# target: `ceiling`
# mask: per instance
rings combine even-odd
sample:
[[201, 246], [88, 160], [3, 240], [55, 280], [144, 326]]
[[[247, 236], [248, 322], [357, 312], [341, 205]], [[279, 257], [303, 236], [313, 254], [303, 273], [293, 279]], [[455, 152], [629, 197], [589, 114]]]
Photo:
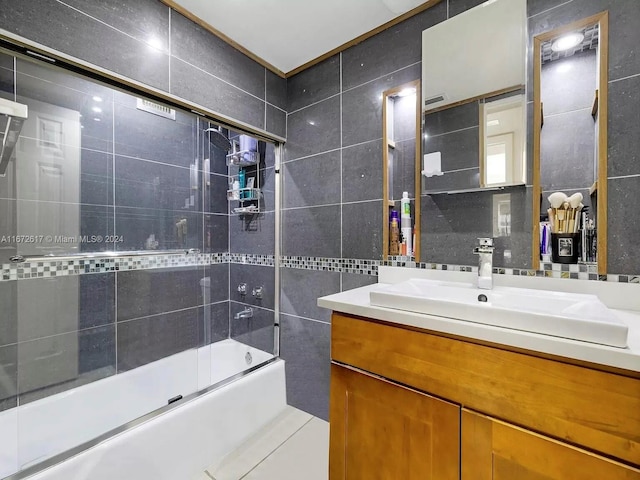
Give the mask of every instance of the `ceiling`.
[[423, 4], [425, 0], [324, 0], [320, 1], [306, 0], [172, 0], [171, 3], [191, 13], [247, 50], [282, 72], [287, 73], [348, 42]]

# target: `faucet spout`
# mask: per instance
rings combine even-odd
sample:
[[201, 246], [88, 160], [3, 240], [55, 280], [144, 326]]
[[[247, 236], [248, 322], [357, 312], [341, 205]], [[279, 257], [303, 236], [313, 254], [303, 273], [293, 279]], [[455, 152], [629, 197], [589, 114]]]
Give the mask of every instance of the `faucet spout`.
[[493, 268], [492, 264], [494, 247], [493, 246], [493, 238], [478, 238], [479, 245], [474, 248], [473, 253], [479, 255], [478, 280], [478, 288], [483, 289], [492, 289], [493, 285]]

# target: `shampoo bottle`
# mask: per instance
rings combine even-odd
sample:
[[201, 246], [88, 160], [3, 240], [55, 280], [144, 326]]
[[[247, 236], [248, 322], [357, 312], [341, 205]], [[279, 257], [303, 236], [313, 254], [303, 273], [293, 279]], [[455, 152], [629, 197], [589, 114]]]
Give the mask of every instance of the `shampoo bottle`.
[[406, 251], [402, 254], [411, 256], [413, 255], [412, 242], [413, 237], [412, 232], [411, 218], [410, 211], [410, 200], [407, 192], [403, 192], [401, 203], [401, 228], [403, 243], [406, 243]]
[[389, 239], [390, 239], [389, 251], [389, 255], [394, 256], [398, 256], [400, 252], [400, 234], [398, 222], [398, 215], [396, 211], [392, 210], [391, 214], [390, 231]]

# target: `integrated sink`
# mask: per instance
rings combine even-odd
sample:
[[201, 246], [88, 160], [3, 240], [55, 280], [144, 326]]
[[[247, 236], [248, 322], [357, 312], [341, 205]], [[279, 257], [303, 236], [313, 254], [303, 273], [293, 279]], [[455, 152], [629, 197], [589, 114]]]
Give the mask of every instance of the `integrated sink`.
[[469, 283], [450, 282], [422, 279], [412, 279], [402, 282], [370, 291], [370, 305], [431, 315], [577, 340], [622, 348], [627, 348], [628, 326], [616, 317], [616, 313], [608, 308], [594, 295], [508, 287], [495, 287], [490, 290], [480, 289]]

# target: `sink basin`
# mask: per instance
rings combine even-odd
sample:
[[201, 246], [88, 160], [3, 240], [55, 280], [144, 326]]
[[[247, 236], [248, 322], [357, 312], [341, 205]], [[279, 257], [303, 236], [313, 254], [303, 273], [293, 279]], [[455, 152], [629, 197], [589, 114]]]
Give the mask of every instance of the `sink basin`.
[[473, 284], [420, 279], [411, 279], [400, 283], [383, 287], [370, 292], [371, 305], [432, 315], [548, 335], [622, 348], [627, 346], [628, 327], [594, 295], [505, 287], [495, 287], [491, 290], [479, 289]]

